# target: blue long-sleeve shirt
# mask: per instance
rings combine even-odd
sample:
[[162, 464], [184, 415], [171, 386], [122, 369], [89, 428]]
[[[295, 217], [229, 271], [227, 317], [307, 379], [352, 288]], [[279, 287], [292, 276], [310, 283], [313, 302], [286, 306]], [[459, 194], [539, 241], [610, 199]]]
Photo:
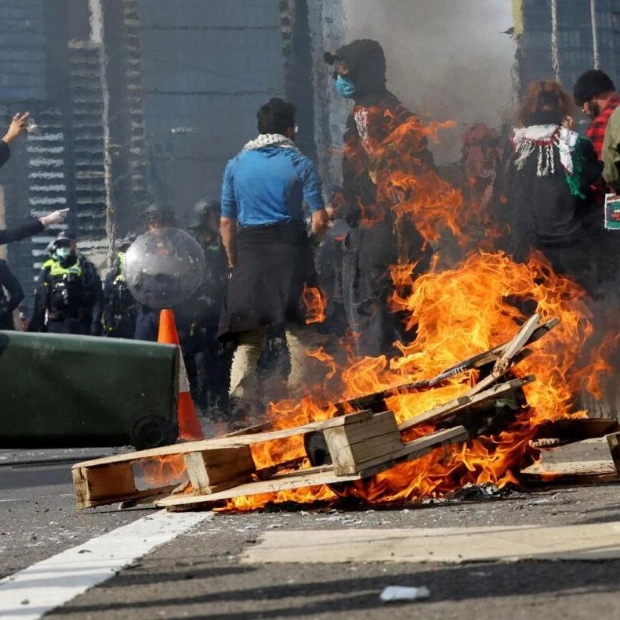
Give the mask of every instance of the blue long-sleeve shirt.
[[278, 147], [263, 147], [265, 148], [244, 151], [228, 162], [224, 175], [221, 202], [221, 215], [227, 218], [236, 219], [241, 227], [259, 226], [304, 219], [303, 205], [304, 201], [311, 213], [324, 208], [321, 180], [315, 165], [310, 159], [295, 149]]

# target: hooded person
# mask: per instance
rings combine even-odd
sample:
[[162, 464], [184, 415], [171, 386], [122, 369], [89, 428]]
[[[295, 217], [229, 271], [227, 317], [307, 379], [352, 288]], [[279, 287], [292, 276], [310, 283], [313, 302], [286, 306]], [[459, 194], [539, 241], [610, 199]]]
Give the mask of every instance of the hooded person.
[[423, 126], [418, 117], [407, 109], [386, 87], [386, 59], [381, 45], [375, 40], [356, 40], [333, 53], [325, 53], [325, 61], [334, 67], [335, 88], [338, 94], [353, 101], [354, 105], [348, 117], [344, 140], [342, 204], [335, 216], [344, 218], [350, 229], [344, 244], [342, 285], [347, 319], [356, 341], [355, 348], [357, 356], [377, 356], [391, 353], [395, 339], [405, 339], [398, 317], [390, 310], [388, 301], [394, 290], [389, 267], [399, 263], [418, 263], [417, 272], [424, 270], [430, 259], [430, 250], [416, 224], [416, 200], [410, 188], [396, 186], [393, 181], [400, 171], [412, 178], [435, 173]]

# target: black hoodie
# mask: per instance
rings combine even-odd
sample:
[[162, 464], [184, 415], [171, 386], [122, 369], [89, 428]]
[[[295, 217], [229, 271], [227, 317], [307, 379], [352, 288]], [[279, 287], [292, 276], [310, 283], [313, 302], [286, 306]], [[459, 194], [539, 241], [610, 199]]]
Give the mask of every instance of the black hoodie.
[[[377, 146], [385, 147], [385, 140], [404, 122], [417, 122], [417, 116], [405, 108], [399, 100], [386, 87], [386, 61], [382, 47], [376, 40], [364, 39], [354, 41], [342, 47], [334, 54], [327, 53], [324, 58], [329, 65], [339, 60], [344, 61], [349, 69], [348, 76], [356, 85], [355, 104], [347, 120], [343, 165], [343, 192], [347, 206], [344, 210], [344, 217], [351, 226], [358, 226], [363, 210], [383, 209], [386, 217], [391, 217], [389, 205], [377, 205], [377, 187], [368, 176], [373, 167], [380, 169], [382, 163], [376, 159]], [[433, 167], [432, 154], [427, 150], [426, 139], [422, 138], [415, 156], [424, 166]], [[413, 153], [406, 153], [409, 159]], [[399, 145], [391, 145], [392, 150]]]

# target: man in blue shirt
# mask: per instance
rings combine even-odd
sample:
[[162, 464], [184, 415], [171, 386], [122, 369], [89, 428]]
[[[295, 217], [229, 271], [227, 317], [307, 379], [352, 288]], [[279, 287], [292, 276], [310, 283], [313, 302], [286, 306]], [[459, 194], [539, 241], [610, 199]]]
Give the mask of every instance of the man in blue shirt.
[[[324, 207], [321, 182], [315, 165], [297, 149], [294, 143], [295, 129], [295, 110], [293, 105], [277, 97], [261, 107], [258, 113], [258, 137], [247, 144], [237, 156], [228, 162], [224, 175], [221, 204], [221, 235], [231, 270], [227, 299], [220, 318], [219, 335], [222, 340], [232, 340], [236, 345], [231, 374], [230, 397], [252, 408], [261, 401], [256, 379], [257, 365], [263, 348], [265, 332], [269, 325], [285, 325], [291, 359], [291, 370], [288, 381], [289, 388], [299, 388], [305, 375], [307, 336], [302, 295], [305, 288], [318, 287], [312, 253], [312, 244], [318, 242], [327, 227], [327, 214]], [[306, 208], [311, 217], [310, 236], [305, 225]]]

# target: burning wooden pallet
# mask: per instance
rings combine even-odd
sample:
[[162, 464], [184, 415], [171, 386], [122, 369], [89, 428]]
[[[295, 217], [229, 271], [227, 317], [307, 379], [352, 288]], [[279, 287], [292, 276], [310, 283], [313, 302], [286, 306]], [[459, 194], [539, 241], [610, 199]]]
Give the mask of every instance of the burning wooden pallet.
[[[354, 411], [332, 419], [287, 429], [266, 431], [257, 428], [247, 429], [244, 433], [213, 439], [170, 446], [79, 463], [72, 468], [78, 508], [83, 508], [128, 501], [141, 501], [146, 498], [170, 509], [189, 509], [214, 505], [226, 499], [298, 488], [337, 484], [368, 478], [397, 465], [420, 457], [440, 447], [464, 442], [487, 429], [487, 421], [480, 422], [489, 415], [483, 405], [505, 398], [536, 379], [532, 376], [504, 381], [507, 372], [528, 354], [527, 345], [540, 338], [556, 325], [557, 320], [541, 325], [536, 314], [528, 320], [510, 342], [467, 360], [427, 382], [398, 387], [346, 403], [346, 409]], [[398, 425], [393, 412], [386, 411], [385, 398], [414, 390], [432, 388], [458, 373], [473, 369], [486, 369], [484, 377], [462, 396]], [[296, 469], [305, 457], [264, 469], [257, 468], [252, 455], [251, 446], [298, 437], [299, 442], [311, 434], [321, 434], [327, 456], [325, 463], [311, 468]], [[164, 466], [176, 471], [176, 477], [164, 476], [166, 483], [148, 481], [148, 470]], [[423, 424], [431, 424], [442, 429], [410, 441], [405, 440], [409, 430]]]

